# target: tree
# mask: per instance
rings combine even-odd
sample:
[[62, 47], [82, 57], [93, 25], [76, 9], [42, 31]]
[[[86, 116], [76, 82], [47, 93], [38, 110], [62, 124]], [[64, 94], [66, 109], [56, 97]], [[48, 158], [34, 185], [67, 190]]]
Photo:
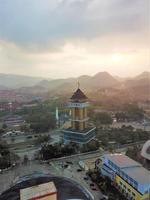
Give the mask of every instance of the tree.
[[6, 129], [7, 127], [8, 126], [4, 123], [2, 126], [3, 129]]
[[5, 132], [4, 129], [1, 128], [0, 130], [0, 134], [3, 134]]
[[99, 142], [97, 141], [91, 141], [90, 143], [86, 144], [85, 144], [81, 147], [81, 151], [82, 153], [91, 151], [95, 151], [98, 150], [99, 146]]
[[108, 113], [104, 112], [99, 112], [101, 113], [96, 113], [94, 116], [94, 120], [96, 123], [96, 124], [100, 125], [98, 124], [107, 125], [112, 124], [112, 119], [110, 115]]
[[23, 160], [26, 165], [28, 161], [29, 160], [27, 155], [24, 155], [24, 160]]
[[32, 132], [40, 133], [49, 131], [49, 129], [51, 129], [55, 128], [56, 123], [55, 122], [55, 118], [50, 114], [45, 114], [37, 113], [39, 114], [35, 114], [31, 115], [28, 119], [29, 124], [30, 122], [30, 128], [34, 131]]
[[37, 144], [47, 143], [50, 139], [50, 136], [49, 135], [45, 135], [43, 136], [39, 136], [35, 142]]
[[23, 132], [30, 132], [30, 127], [28, 125], [24, 124], [22, 126], [21, 124], [20, 130]]
[[126, 154], [127, 156], [135, 160], [137, 160], [137, 157], [138, 153], [140, 150], [138, 146], [133, 146], [135, 147], [131, 147], [127, 149]]
[[126, 104], [124, 109], [127, 114], [127, 115], [130, 120], [134, 120], [137, 121], [143, 119], [144, 115], [144, 111], [141, 107], [140, 109], [137, 104]]

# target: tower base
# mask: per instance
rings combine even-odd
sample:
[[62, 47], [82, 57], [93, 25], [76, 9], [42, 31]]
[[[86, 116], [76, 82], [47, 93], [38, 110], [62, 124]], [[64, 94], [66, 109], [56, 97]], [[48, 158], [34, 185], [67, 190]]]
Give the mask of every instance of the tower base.
[[79, 132], [79, 131], [74, 130], [70, 128], [66, 129], [62, 131], [63, 133], [63, 135], [64, 143], [67, 144], [71, 142], [82, 144], [85, 144], [89, 142], [95, 137], [95, 133], [96, 127], [92, 127], [94, 128], [88, 128], [84, 130]]

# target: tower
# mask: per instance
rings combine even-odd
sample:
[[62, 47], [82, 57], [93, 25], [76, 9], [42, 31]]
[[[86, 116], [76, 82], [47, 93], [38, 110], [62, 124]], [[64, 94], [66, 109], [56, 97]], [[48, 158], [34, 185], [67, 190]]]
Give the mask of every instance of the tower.
[[82, 131], [87, 128], [87, 122], [89, 118], [87, 116], [87, 109], [89, 105], [87, 101], [88, 100], [87, 98], [82, 91], [78, 88], [76, 92], [75, 92], [71, 98], [71, 100], [69, 104], [69, 108], [71, 109], [71, 119], [70, 117], [71, 123], [71, 128], [77, 131]]
[[59, 114], [58, 107], [56, 107], [55, 117], [57, 126], [59, 125]]
[[89, 126], [89, 122], [88, 124], [89, 118], [87, 112], [89, 105], [88, 99], [84, 93], [80, 90], [79, 86], [78, 84], [78, 88], [75, 92], [70, 99], [70, 101], [68, 107], [70, 108], [71, 112], [71, 113], [70, 117], [71, 125], [68, 129], [64, 129], [63, 131], [64, 137], [64, 141], [65, 143], [70, 142], [80, 143], [82, 144], [87, 143], [95, 137], [95, 129], [97, 128]]

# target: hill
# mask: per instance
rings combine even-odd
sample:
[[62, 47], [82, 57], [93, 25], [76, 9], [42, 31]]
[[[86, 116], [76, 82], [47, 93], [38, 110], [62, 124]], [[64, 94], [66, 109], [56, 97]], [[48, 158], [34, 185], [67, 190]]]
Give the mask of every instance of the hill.
[[34, 77], [19, 75], [8, 74], [4, 74], [0, 73], [0, 84], [1, 88], [0, 86], [1, 89], [4, 88], [14, 89], [22, 87], [31, 87], [35, 85], [42, 80], [44, 79], [40, 77]]
[[94, 75], [95, 76], [90, 76], [84, 75], [76, 78], [60, 79], [48, 81], [41, 81], [38, 85], [38, 86], [42, 86], [46, 87], [49, 91], [51, 91], [59, 93], [67, 92], [72, 91], [77, 87], [77, 83], [79, 82], [82, 89], [83, 89], [86, 91], [97, 90], [97, 89], [113, 87], [118, 85], [120, 83], [115, 78], [108, 73], [106, 72], [100, 72]]

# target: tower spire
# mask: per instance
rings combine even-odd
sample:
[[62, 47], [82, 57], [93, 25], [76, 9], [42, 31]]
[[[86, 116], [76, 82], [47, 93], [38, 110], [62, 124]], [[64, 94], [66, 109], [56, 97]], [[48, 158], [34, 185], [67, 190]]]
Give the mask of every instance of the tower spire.
[[78, 90], [80, 87], [80, 82], [78, 80]]

